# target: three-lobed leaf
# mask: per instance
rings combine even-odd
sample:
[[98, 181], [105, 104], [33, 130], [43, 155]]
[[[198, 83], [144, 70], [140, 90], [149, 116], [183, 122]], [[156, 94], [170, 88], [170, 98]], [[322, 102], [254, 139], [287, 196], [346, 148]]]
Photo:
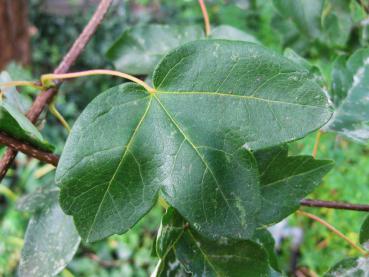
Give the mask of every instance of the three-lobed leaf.
[[61, 206], [69, 214], [73, 215], [80, 235], [88, 241], [98, 240], [115, 233], [123, 233], [133, 226], [155, 204], [159, 194], [187, 220], [195, 230], [209, 237], [251, 238], [257, 225], [256, 216], [261, 208], [261, 199], [257, 165], [253, 155], [245, 149], [256, 150], [298, 139], [317, 129], [331, 117], [331, 111], [327, 99], [318, 85], [310, 79], [309, 72], [280, 56], [256, 44], [235, 41], [215, 40], [202, 40], [186, 44], [167, 55], [154, 72], [153, 81], [156, 92], [151, 95], [138, 85], [128, 84], [113, 88], [97, 97], [85, 110], [77, 121], [67, 142], [57, 169], [56, 180], [61, 186]]

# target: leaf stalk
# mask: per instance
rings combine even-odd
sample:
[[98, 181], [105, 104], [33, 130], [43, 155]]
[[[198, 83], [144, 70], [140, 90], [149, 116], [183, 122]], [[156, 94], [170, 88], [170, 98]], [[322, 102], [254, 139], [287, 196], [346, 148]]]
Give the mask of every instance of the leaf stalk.
[[210, 22], [206, 7], [206, 6], [203, 0], [198, 0], [203, 16], [205, 28], [205, 32], [206, 36], [209, 36], [211, 32]]
[[140, 85], [146, 89], [149, 93], [154, 93], [157, 91], [156, 90], [143, 81], [131, 75], [121, 72], [113, 70], [101, 69], [97, 69], [95, 70], [90, 70], [70, 73], [60, 74], [45, 74], [41, 76], [41, 82], [44, 86], [45, 85], [49, 84], [51, 80], [61, 80], [88, 76], [101, 75], [108, 75], [120, 77], [134, 82]]

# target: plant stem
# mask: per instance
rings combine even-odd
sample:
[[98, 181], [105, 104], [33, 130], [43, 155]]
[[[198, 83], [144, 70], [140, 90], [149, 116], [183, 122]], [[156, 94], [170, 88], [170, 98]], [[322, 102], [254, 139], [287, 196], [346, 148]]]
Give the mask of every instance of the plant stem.
[[198, 0], [198, 1], [200, 5], [203, 16], [205, 28], [205, 32], [206, 36], [209, 36], [211, 32], [210, 22], [206, 7], [206, 6], [203, 0]]
[[357, 245], [350, 239], [334, 227], [324, 220], [312, 214], [299, 210], [295, 212], [297, 213], [297, 214], [305, 216], [317, 222], [318, 222], [343, 239], [347, 242], [354, 248], [362, 254], [362, 255], [367, 256], [368, 254], [366, 251]]
[[120, 77], [134, 82], [140, 85], [146, 89], [149, 93], [155, 93], [156, 91], [155, 89], [151, 87], [143, 81], [131, 75], [122, 72], [111, 70], [101, 69], [98, 69], [94, 70], [89, 70], [85, 71], [77, 72], [62, 74], [46, 74], [41, 76], [41, 80], [42, 84], [46, 84], [48, 82], [46, 81], [55, 80], [59, 80], [75, 78], [88, 76], [99, 75], [110, 75]]
[[[101, 0], [97, 7], [95, 12], [90, 20], [81, 33], [75, 41], [72, 46], [59, 65], [55, 70], [54, 73], [59, 74], [68, 72], [70, 68], [74, 63], [84, 49], [88, 42], [91, 38], [102, 21], [110, 6], [113, 0]], [[50, 89], [43, 91], [38, 95], [33, 103], [31, 108], [27, 114], [28, 120], [29, 118], [31, 122], [35, 123], [40, 115], [44, 109], [52, 100], [58, 91], [57, 88], [50, 88]], [[0, 181], [3, 179], [12, 163], [17, 155], [17, 151], [9, 147], [0, 162]]]
[[319, 130], [316, 135], [315, 143], [314, 146], [312, 154], [313, 158], [317, 158], [316, 157], [318, 150], [321, 137], [322, 133], [322, 132], [323, 131]]
[[0, 184], [0, 195], [4, 195], [5, 196], [10, 200], [13, 202], [15, 202], [17, 199], [17, 195], [7, 187], [4, 185]]
[[311, 207], [329, 208], [334, 209], [348, 210], [357, 211], [369, 212], [369, 205], [359, 204], [346, 203], [342, 202], [327, 201], [316, 199], [303, 199], [300, 201], [300, 205]]
[[166, 211], [170, 206], [165, 200], [162, 196], [159, 196], [158, 201], [158, 202]]
[[57, 110], [54, 102], [53, 102], [49, 105], [49, 109], [50, 111], [59, 121], [68, 132], [69, 134], [71, 130], [71, 129], [69, 125], [60, 112]]
[[23, 152], [25, 154], [32, 157], [44, 162], [47, 163], [51, 164], [55, 166], [57, 165], [59, 158], [58, 156], [53, 154], [36, 148], [27, 143], [18, 140], [9, 136], [4, 133], [0, 132], [0, 144], [6, 145], [17, 151]]
[[9, 82], [6, 82], [0, 83], [0, 88], [14, 87], [19, 86], [25, 86], [32, 87], [38, 89], [43, 89], [43, 86], [42, 86], [36, 82], [30, 81], [13, 81]]

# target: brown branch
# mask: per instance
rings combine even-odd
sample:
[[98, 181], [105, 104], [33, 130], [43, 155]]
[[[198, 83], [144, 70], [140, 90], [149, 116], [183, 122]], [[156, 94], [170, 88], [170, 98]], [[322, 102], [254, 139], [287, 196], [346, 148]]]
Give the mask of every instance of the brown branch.
[[300, 205], [304, 206], [313, 207], [318, 207], [336, 209], [348, 210], [369, 212], [369, 205], [360, 204], [356, 204], [340, 202], [326, 201], [322, 200], [308, 199], [304, 199], [300, 201]]
[[[53, 72], [57, 74], [60, 74], [68, 72], [70, 68], [74, 63], [81, 53], [96, 30], [100, 23], [101, 23], [111, 4], [112, 0], [101, 0], [101, 1], [92, 17], [72, 46], [59, 65]], [[53, 99], [57, 92], [57, 88], [53, 88], [41, 92], [36, 98], [27, 114], [28, 120], [29, 118], [31, 122], [35, 123], [43, 110]], [[3, 157], [0, 161], [0, 182], [6, 174], [8, 169], [16, 157], [17, 153], [14, 149], [8, 148]], [[55, 84], [60, 85], [60, 81]]]
[[2, 144], [12, 148], [14, 150], [19, 151], [27, 155], [37, 159], [46, 163], [53, 164], [51, 165], [57, 166], [59, 160], [58, 156], [51, 153], [47, 152], [44, 151], [34, 147], [29, 144], [11, 137], [6, 134], [2, 132], [0, 132], [0, 144]]

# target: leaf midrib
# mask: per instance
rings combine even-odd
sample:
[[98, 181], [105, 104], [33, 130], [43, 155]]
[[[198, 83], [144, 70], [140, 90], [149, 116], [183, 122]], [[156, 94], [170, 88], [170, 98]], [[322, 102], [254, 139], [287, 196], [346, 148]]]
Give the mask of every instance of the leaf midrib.
[[215, 182], [221, 194], [224, 201], [229, 209], [233, 215], [238, 221], [241, 225], [241, 222], [239, 218], [234, 212], [227, 199], [213, 171], [204, 158], [198, 150], [198, 149], [191, 140], [185, 133], [181, 128], [179, 125], [164, 106], [158, 97], [154, 94], [153, 95], [161, 108], [177, 129], [183, 136], [199, 157], [202, 162], [209, 171]]
[[239, 95], [223, 92], [217, 92], [195, 91], [161, 91], [157, 90], [155, 94], [176, 95], [204, 95], [208, 96], [227, 97], [231, 97], [245, 99], [256, 100], [265, 102], [270, 103], [281, 104], [299, 106], [313, 108], [328, 109], [328, 107], [324, 106], [318, 106], [303, 104], [296, 103], [290, 102], [286, 102], [275, 100], [265, 99], [267, 98], [256, 97], [252, 95]]
[[275, 185], [281, 182], [287, 181], [288, 180], [292, 178], [298, 177], [309, 174], [313, 172], [318, 171], [323, 168], [327, 167], [331, 167], [332, 165], [332, 163], [327, 163], [307, 171], [306, 171], [296, 174], [285, 177], [272, 182], [264, 185], [261, 185], [261, 189], [268, 187], [274, 186]]
[[[125, 159], [126, 155], [129, 151], [129, 147], [130, 147], [134, 140], [134, 138], [143, 122], [150, 109], [152, 101], [152, 97], [150, 97], [146, 108], [136, 127], [133, 132], [127, 144], [124, 148], [124, 150], [122, 154], [122, 158], [121, 158], [117, 167], [114, 173], [109, 182], [107, 187], [101, 200], [98, 208], [96, 212], [92, 223], [85, 241], [88, 241], [96, 221], [97, 217], [100, 212], [102, 205], [102, 204], [105, 200], [107, 194], [111, 194], [109, 192], [110, 187], [114, 180], [118, 171], [122, 164]], [[114, 206], [116, 205], [113, 202]]]

